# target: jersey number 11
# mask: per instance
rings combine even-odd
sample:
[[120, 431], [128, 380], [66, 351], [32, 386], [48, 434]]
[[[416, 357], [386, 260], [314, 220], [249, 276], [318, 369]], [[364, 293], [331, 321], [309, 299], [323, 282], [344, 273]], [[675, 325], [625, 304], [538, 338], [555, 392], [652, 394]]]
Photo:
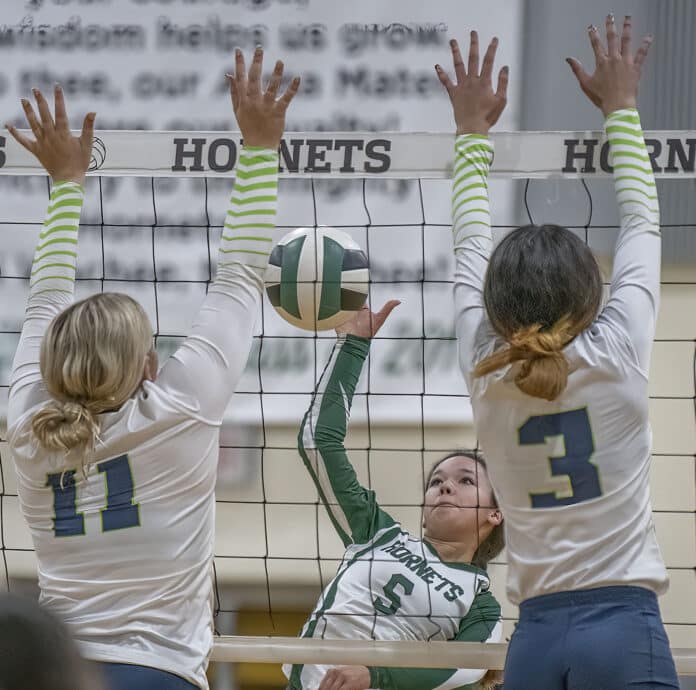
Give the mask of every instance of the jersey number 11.
[[[106, 507], [101, 510], [102, 532], [108, 532], [140, 525], [139, 504], [134, 503], [134, 484], [128, 456], [124, 455], [97, 464], [98, 471], [104, 474], [106, 491]], [[85, 531], [84, 513], [77, 511], [75, 476], [76, 470], [71, 469], [63, 472], [48, 474], [46, 485], [52, 488], [54, 500], [54, 535], [58, 537], [84, 535]]]

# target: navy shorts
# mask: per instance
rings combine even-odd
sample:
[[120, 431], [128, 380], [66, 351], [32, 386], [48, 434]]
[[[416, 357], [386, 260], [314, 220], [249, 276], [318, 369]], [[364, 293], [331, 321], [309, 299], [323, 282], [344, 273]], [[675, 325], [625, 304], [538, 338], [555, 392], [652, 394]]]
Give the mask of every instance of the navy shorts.
[[520, 619], [510, 641], [506, 662], [504, 688], [510, 690], [643, 690], [679, 689], [679, 683], [668, 640], [662, 622], [655, 593], [643, 588], [630, 586], [615, 586], [594, 589], [563, 592], [528, 599], [520, 605]]
[[97, 663], [105, 686], [105, 690], [200, 690], [199, 686], [193, 684], [177, 675], [149, 667], [137, 665], [112, 663]]

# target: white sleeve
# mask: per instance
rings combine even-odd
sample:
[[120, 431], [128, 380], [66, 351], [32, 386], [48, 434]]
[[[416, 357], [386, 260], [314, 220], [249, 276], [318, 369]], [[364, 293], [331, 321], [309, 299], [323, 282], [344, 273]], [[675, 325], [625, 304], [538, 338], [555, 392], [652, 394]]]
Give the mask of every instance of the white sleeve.
[[484, 280], [492, 247], [487, 179], [493, 155], [492, 142], [486, 137], [471, 134], [458, 136], [455, 145], [454, 178], [452, 193], [452, 226], [455, 260], [454, 291], [455, 317], [455, 327], [463, 373], [470, 390], [473, 367], [474, 345], [476, 333], [485, 315], [483, 296]]
[[238, 162], [235, 183], [221, 238], [216, 276], [191, 329], [191, 333], [163, 367], [156, 383], [181, 401], [191, 415], [207, 423], [219, 424], [247, 362], [252, 342], [253, 328], [258, 314], [263, 287], [263, 277], [273, 243], [278, 239], [275, 225], [278, 179], [278, 153], [272, 150], [244, 147]]
[[50, 399], [40, 373], [40, 357], [41, 343], [47, 327], [55, 316], [73, 303], [75, 282], [79, 223], [84, 193], [80, 184], [65, 181], [52, 186], [46, 218], [39, 237], [31, 269], [30, 288], [20, 340], [13, 362], [8, 403], [8, 428], [27, 410]]
[[631, 109], [612, 112], [605, 121], [605, 128], [609, 142], [617, 202], [620, 210], [621, 224], [615, 250], [609, 300], [598, 319], [610, 326], [619, 327], [628, 337], [634, 348], [639, 365], [647, 375], [659, 308], [661, 241], [659, 207], [653, 172], [645, 144], [637, 110]]

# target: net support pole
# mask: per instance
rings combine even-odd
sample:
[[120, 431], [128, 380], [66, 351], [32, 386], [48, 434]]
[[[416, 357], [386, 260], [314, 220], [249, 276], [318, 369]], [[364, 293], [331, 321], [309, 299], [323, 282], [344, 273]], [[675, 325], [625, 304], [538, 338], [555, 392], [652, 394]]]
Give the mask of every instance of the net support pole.
[[[290, 637], [236, 636], [216, 637], [211, 661], [223, 662], [323, 664], [421, 668], [484, 668], [498, 670], [503, 670], [508, 644], [447, 641], [385, 641], [363, 640], [309, 639]], [[696, 675], [696, 649], [673, 648], [673, 654], [678, 672], [682, 675]]]

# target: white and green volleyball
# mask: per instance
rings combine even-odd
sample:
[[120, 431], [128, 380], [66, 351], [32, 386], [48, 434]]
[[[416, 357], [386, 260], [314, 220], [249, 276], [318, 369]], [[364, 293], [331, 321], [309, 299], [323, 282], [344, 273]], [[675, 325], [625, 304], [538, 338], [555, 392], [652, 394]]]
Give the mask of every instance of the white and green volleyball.
[[282, 318], [294, 325], [305, 330], [319, 331], [333, 329], [350, 319], [365, 303], [368, 291], [369, 276], [367, 256], [347, 233], [328, 227], [298, 228], [284, 236], [272, 250], [265, 276], [266, 291], [270, 302]]

